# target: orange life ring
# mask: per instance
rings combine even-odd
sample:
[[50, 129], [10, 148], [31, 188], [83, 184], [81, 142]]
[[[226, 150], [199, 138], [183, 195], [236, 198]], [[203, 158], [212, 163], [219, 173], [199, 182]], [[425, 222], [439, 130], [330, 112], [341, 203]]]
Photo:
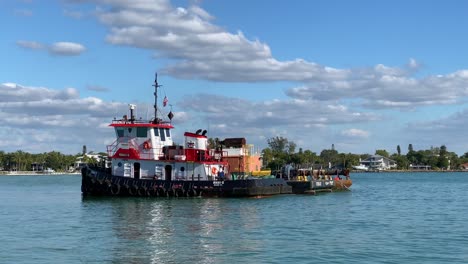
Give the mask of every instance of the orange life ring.
[[150, 142], [146, 141], [143, 143], [143, 148], [146, 149], [150, 149], [151, 147], [151, 146]]
[[212, 173], [212, 175], [216, 175], [217, 173], [217, 168], [216, 167], [212, 167], [211, 171]]

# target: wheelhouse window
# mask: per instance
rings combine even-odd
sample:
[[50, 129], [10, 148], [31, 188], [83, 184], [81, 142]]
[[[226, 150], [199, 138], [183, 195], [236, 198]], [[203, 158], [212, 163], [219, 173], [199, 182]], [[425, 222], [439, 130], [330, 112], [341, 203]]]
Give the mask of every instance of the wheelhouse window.
[[145, 127], [137, 127], [137, 137], [144, 138], [148, 137], [147, 136], [147, 128]]
[[154, 135], [157, 137], [159, 137], [159, 130], [160, 129], [156, 128], [154, 130]]
[[116, 129], [117, 136], [120, 137], [124, 137], [124, 130], [122, 129]]
[[166, 138], [167, 136], [169, 139], [170, 135], [170, 130], [166, 128], [165, 130], [166, 134]]
[[164, 129], [163, 128], [159, 128], [160, 131], [161, 141], [165, 141], [165, 136]]

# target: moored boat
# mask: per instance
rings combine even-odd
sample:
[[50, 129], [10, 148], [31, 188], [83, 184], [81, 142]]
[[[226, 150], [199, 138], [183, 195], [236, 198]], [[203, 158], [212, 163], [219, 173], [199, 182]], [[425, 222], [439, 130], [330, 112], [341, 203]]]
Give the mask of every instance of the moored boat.
[[296, 194], [314, 194], [318, 192], [347, 191], [352, 186], [352, 181], [349, 175], [349, 170], [345, 169], [317, 169], [315, 170], [311, 168], [307, 169], [290, 170], [284, 177], [287, 178], [287, 182], [292, 188], [292, 192]]

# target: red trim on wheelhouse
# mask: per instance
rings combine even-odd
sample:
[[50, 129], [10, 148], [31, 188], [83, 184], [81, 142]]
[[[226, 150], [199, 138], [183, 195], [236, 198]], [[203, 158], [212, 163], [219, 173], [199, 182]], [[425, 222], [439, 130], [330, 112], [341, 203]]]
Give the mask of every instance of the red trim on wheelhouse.
[[202, 135], [189, 132], [185, 132], [184, 135], [185, 136], [193, 137], [198, 138], [207, 138], [206, 136]]
[[168, 124], [161, 124], [143, 123], [113, 123], [108, 126], [115, 127], [143, 127], [162, 128], [166, 128], [170, 129], [174, 128], [172, 125]]

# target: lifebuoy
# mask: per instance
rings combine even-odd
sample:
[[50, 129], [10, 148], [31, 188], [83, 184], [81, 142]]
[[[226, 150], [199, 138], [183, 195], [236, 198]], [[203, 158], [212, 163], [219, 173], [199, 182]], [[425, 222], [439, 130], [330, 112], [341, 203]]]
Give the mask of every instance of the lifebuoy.
[[151, 147], [151, 145], [149, 141], [145, 141], [143, 144], [143, 148], [146, 149], [150, 149]]
[[212, 173], [212, 175], [216, 175], [217, 173], [217, 168], [216, 167], [212, 167], [211, 171]]

